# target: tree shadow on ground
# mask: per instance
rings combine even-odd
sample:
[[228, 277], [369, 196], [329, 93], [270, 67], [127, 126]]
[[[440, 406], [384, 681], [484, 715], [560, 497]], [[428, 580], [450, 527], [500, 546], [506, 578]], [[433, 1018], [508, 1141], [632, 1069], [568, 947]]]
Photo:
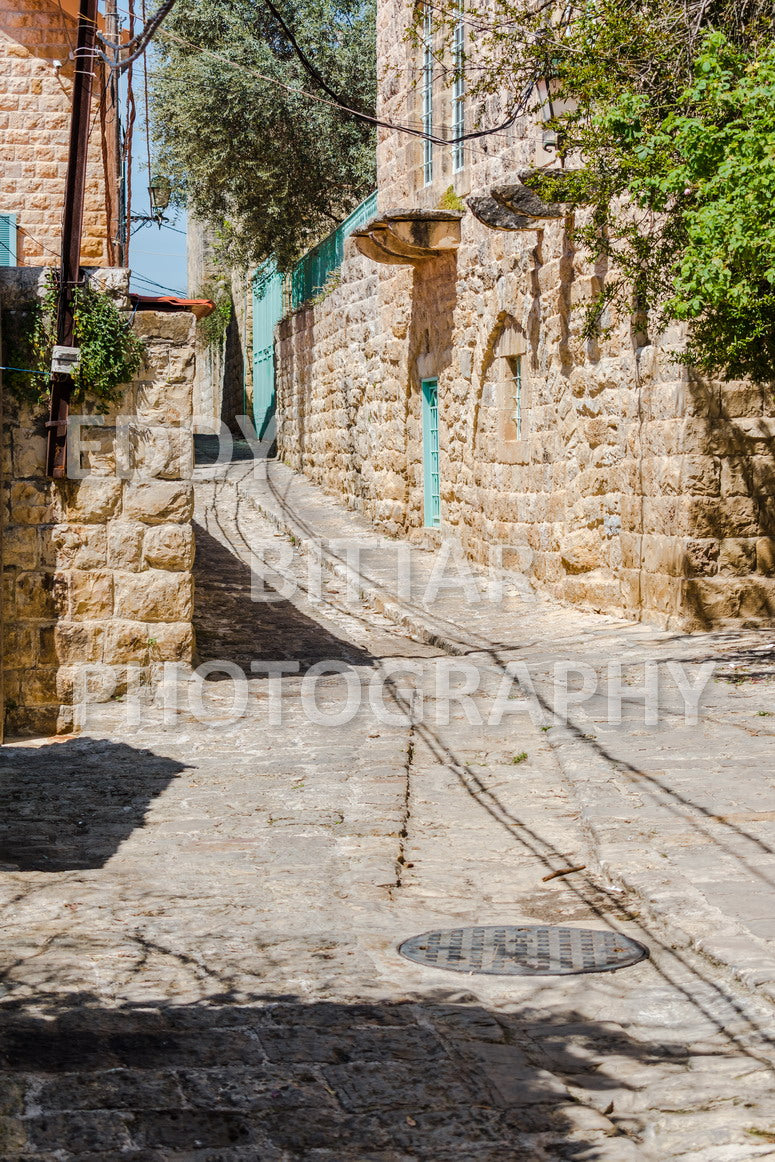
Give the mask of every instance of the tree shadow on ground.
[[62, 872], [67, 870], [101, 868], [135, 829], [143, 826], [149, 804], [163, 792], [172, 779], [188, 768], [183, 763], [126, 745], [85, 736], [42, 747], [6, 746], [0, 749], [0, 862], [9, 870]]
[[[518, 1014], [495, 1013], [475, 1003], [456, 1003], [447, 992], [413, 1002], [301, 1003], [297, 997], [256, 996], [240, 1002], [229, 995], [189, 1006], [159, 1003], [108, 1009], [91, 994], [37, 1005], [32, 1013], [16, 1002], [0, 1006], [0, 1066], [7, 1080], [3, 1156], [8, 1162], [36, 1159], [155, 1162], [196, 1159], [211, 1162], [346, 1162], [528, 1162], [595, 1158], [619, 1138], [625, 1159], [633, 1145], [615, 1123], [597, 1113], [627, 1084], [596, 1070], [580, 1077], [578, 1048], [649, 1064], [667, 1059], [680, 1063], [685, 1050], [673, 1044], [644, 1045], [571, 1012], [552, 1017], [526, 1010]], [[562, 1078], [587, 1088], [591, 1101], [580, 1104], [571, 1097]]]
[[323, 661], [342, 661], [354, 666], [371, 666], [375, 663], [371, 654], [333, 633], [318, 621], [309, 618], [261, 577], [255, 576], [244, 562], [200, 525], [195, 524], [196, 556], [194, 568], [195, 584], [195, 606], [194, 617], [198, 663], [221, 660], [237, 664], [249, 677], [251, 661], [298, 661], [302, 671], [312, 664]]

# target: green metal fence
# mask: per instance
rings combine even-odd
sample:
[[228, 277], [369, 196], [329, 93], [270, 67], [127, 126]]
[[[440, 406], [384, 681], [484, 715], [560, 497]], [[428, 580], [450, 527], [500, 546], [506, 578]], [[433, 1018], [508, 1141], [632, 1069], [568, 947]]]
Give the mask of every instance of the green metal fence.
[[320, 292], [332, 274], [336, 271], [343, 261], [345, 240], [356, 230], [376, 215], [377, 203], [376, 191], [366, 199], [330, 234], [305, 255], [294, 268], [290, 276], [290, 308], [296, 309]]

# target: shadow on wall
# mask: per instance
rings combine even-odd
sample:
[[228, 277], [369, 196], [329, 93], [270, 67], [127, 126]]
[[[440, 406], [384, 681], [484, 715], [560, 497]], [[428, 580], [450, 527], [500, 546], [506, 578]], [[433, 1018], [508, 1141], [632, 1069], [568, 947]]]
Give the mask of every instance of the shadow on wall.
[[[302, 671], [319, 661], [343, 661], [353, 666], [373, 666], [372, 655], [335, 634], [318, 621], [308, 617], [240, 559], [203, 527], [195, 524], [196, 554], [194, 569], [195, 583], [195, 604], [194, 617], [198, 664], [217, 660], [237, 663], [249, 677], [251, 661], [299, 661]], [[217, 504], [207, 518], [217, 521]], [[239, 548], [250, 551], [250, 545], [245, 541]], [[256, 568], [265, 568], [258, 560]], [[214, 673], [213, 678], [227, 676]]]
[[771, 386], [756, 386], [749, 383], [708, 381], [692, 371], [688, 375], [686, 416], [697, 418], [696, 453], [688, 469], [692, 477], [684, 482], [684, 491], [692, 496], [691, 535], [684, 562], [686, 608], [695, 628], [708, 629], [731, 618], [756, 623], [775, 620], [775, 437], [775, 402]]
[[236, 422], [236, 416], [245, 413], [244, 400], [246, 377], [246, 355], [244, 345], [244, 337], [241, 332], [238, 305], [231, 299], [231, 315], [225, 336], [223, 358], [223, 377], [220, 419], [236, 434], [242, 434]]
[[101, 868], [136, 828], [142, 828], [148, 807], [187, 766], [145, 750], [85, 736], [41, 747], [4, 746], [0, 751], [0, 861], [7, 870], [60, 872], [69, 870]]
[[315, 478], [308, 462], [308, 455], [314, 449], [308, 435], [308, 410], [311, 400], [311, 379], [313, 371], [315, 347], [315, 306], [309, 304], [282, 319], [278, 327], [278, 344], [283, 351], [277, 368], [278, 380], [278, 398], [282, 413], [278, 422], [278, 432], [283, 442], [283, 456], [295, 470], [308, 472], [311, 478]]
[[455, 252], [414, 265], [411, 310], [408, 338], [408, 379], [405, 403], [405, 445], [409, 459], [407, 471], [411, 488], [407, 525], [422, 525], [423, 452], [420, 407], [420, 384], [423, 379], [439, 378], [439, 431], [442, 449], [445, 445], [444, 400], [443, 373], [453, 363], [453, 339], [454, 315], [457, 299], [457, 256]]
[[[426, 1162], [516, 1162], [541, 1157], [568, 1158], [615, 1157], [617, 1139], [630, 1158], [631, 1138], [612, 1123], [571, 1098], [560, 1077], [579, 1073], [578, 1059], [568, 1047], [568, 1026], [591, 1057], [611, 1054], [647, 1065], [665, 1058], [675, 1065], [685, 1055], [677, 1044], [643, 1046], [571, 1011], [555, 1017], [537, 1017], [535, 1012], [494, 1013], [476, 1004], [455, 1003], [453, 994], [440, 991], [435, 998], [401, 1003], [301, 1003], [296, 997], [252, 996], [238, 1005], [225, 990], [213, 1004], [178, 1005], [163, 1003], [107, 1009], [92, 995], [38, 1004], [34, 1015], [9, 1004], [0, 1009], [0, 1066], [13, 1081], [7, 1095], [3, 1157], [9, 1162], [45, 1155], [69, 1162], [90, 1156], [156, 1159], [187, 1157], [222, 1159], [330, 1159], [339, 1162]], [[621, 1093], [628, 1083], [597, 1070], [589, 1081], [598, 1095], [589, 1104], [604, 1107], [606, 1091]]]

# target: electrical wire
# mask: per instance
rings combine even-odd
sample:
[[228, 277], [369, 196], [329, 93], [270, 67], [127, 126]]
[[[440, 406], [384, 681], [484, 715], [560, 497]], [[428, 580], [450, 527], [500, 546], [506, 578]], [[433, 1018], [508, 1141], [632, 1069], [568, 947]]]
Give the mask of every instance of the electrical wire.
[[[150, 187], [152, 170], [151, 157], [150, 130], [149, 95], [148, 77], [147, 53], [143, 53], [143, 73], [144, 95], [145, 131], [147, 164], [148, 170], [148, 182]], [[146, 0], [142, 0], [142, 17], [145, 22], [146, 19]]]
[[119, 72], [123, 72], [144, 53], [153, 36], [163, 21], [172, 9], [177, 0], [165, 0], [157, 12], [147, 20], [144, 13], [145, 24], [141, 31], [124, 45], [110, 41], [102, 34], [98, 32], [98, 38], [105, 47], [120, 52], [124, 52], [128, 49], [134, 49], [129, 56], [114, 62], [104, 53], [97, 49], [98, 54], [112, 67], [116, 67]]
[[42, 372], [37, 370], [26, 368], [21, 368], [4, 365], [0, 365], [0, 371], [11, 371], [47, 377], [47, 379], [52, 373], [49, 371]]
[[160, 226], [160, 228], [177, 233], [185, 237], [188, 237], [188, 233], [186, 230], [182, 230], [165, 222], [155, 222], [142, 220], [138, 222], [132, 231], [133, 234], [144, 227], [156, 224]]
[[61, 257], [61, 253], [52, 249], [31, 233], [24, 227], [17, 225], [17, 230], [29, 238], [39, 247], [44, 251], [48, 252], [59, 260]]
[[131, 279], [135, 281], [144, 283], [151, 287], [176, 297], [185, 297], [184, 292], [178, 289], [169, 287], [159, 283], [147, 276], [132, 271]]
[[[131, 231], [132, 185], [132, 153], [135, 119], [137, 114], [133, 85], [133, 66], [131, 62], [126, 72], [126, 111], [127, 125], [124, 137], [122, 163], [125, 175], [126, 186], [125, 190], [124, 257], [125, 265], [129, 265]], [[135, 18], [134, 0], [128, 0], [128, 17], [130, 38], [134, 36]]]
[[162, 27], [160, 35], [212, 57], [231, 67], [242, 71], [262, 81], [291, 93], [330, 107], [336, 108], [349, 115], [372, 124], [376, 127], [404, 133], [436, 144], [445, 146], [502, 133], [514, 123], [520, 115], [526, 111], [527, 101], [533, 88], [533, 83], [528, 84], [516, 107], [506, 120], [498, 126], [448, 138], [442, 138], [408, 126], [386, 121], [352, 108], [335, 100], [320, 96], [267, 75], [232, 60], [223, 54], [195, 43]]
[[[284, 32], [303, 67], [308, 73], [336, 104], [344, 109], [344, 103], [341, 97], [330, 87], [325, 79], [310, 59], [306, 55], [296, 39], [295, 35], [271, 0], [262, 0]], [[364, 116], [363, 110], [357, 110], [359, 116]], [[357, 112], [353, 108], [352, 113]]]
[[338, 96], [310, 61], [298, 44], [293, 33], [271, 0], [264, 0], [271, 13], [280, 24], [303, 67], [328, 95], [328, 99], [304, 89], [291, 85], [234, 61], [223, 54], [196, 43], [185, 37], [166, 28], [158, 28], [160, 35], [215, 58], [233, 68], [241, 70], [264, 82], [310, 100], [336, 108], [347, 115], [381, 128], [410, 135], [437, 145], [447, 146], [505, 133], [526, 110], [528, 101], [534, 85], [534, 81], [529, 82], [513, 110], [503, 122], [494, 127], [471, 131], [465, 134], [447, 137], [426, 133], [423, 129], [383, 120], [348, 104]]

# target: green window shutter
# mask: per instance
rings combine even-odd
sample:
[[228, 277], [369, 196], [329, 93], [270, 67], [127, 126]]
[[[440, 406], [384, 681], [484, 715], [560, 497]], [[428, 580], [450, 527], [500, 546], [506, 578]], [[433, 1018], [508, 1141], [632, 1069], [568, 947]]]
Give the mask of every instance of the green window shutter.
[[17, 266], [16, 236], [16, 214], [0, 213], [0, 266]]

